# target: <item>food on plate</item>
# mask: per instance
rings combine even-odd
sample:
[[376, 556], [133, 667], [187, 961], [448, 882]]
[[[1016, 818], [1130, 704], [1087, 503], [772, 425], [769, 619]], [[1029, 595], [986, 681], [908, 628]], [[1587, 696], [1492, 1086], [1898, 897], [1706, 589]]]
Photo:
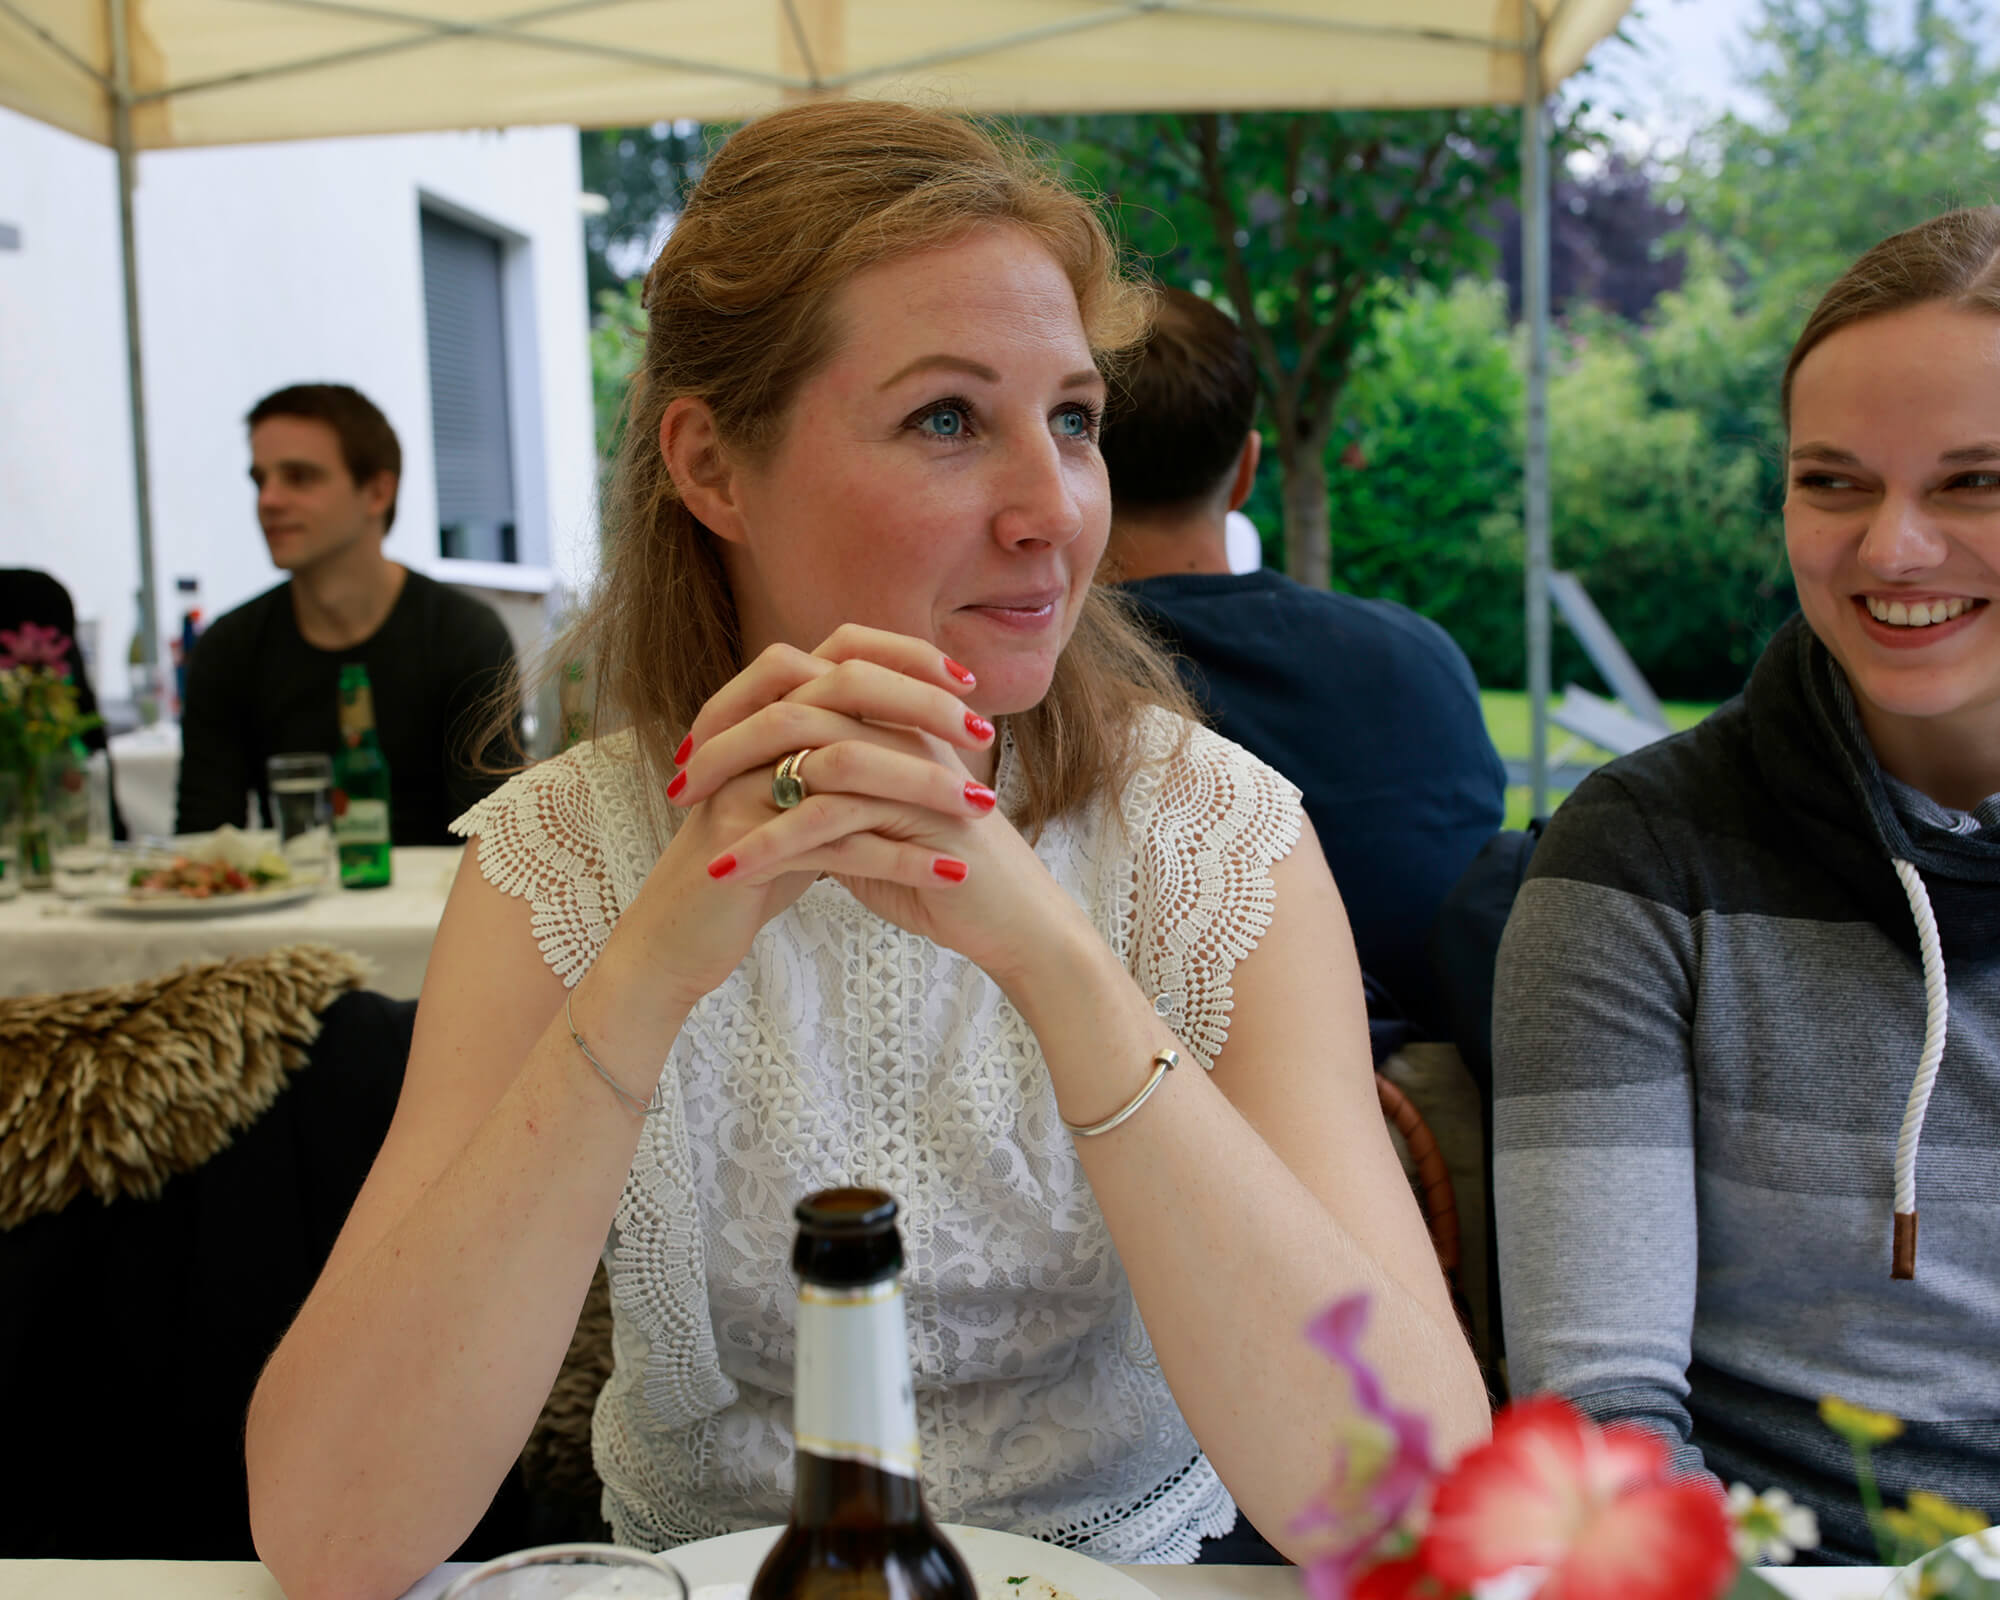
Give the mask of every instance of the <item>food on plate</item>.
[[1033, 1575], [1008, 1575], [1002, 1584], [996, 1586], [991, 1575], [975, 1570], [975, 1578], [982, 1600], [1075, 1600], [1074, 1596], [1045, 1578]]
[[130, 873], [129, 886], [135, 895], [183, 897], [195, 900], [254, 891], [290, 879], [290, 870], [284, 858], [275, 851], [265, 850], [250, 860], [247, 866], [240, 866], [223, 857], [196, 857], [176, 855], [166, 862], [135, 867]]

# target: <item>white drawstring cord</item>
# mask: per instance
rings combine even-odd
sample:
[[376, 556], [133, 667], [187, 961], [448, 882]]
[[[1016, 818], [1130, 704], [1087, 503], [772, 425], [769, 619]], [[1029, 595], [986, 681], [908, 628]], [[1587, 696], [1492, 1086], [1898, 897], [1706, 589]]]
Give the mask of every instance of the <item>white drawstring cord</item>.
[[1894, 1168], [1894, 1230], [1892, 1278], [1914, 1278], [1917, 1218], [1915, 1168], [1927, 1108], [1945, 1044], [1948, 1016], [1946, 976], [1938, 931], [1927, 890], [1915, 866], [1898, 858], [1892, 864], [1904, 889], [1917, 930], [1926, 997], [1925, 1037], [1922, 1054], [1909, 1094], [1897, 1145]]

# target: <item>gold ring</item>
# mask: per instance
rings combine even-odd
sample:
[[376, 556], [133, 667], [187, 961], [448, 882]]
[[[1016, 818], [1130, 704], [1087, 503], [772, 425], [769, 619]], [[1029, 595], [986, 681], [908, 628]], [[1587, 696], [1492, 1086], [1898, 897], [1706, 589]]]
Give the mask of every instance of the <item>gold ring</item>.
[[800, 769], [802, 762], [812, 752], [809, 747], [787, 756], [778, 764], [772, 782], [772, 800], [779, 810], [789, 810], [800, 804], [809, 795]]

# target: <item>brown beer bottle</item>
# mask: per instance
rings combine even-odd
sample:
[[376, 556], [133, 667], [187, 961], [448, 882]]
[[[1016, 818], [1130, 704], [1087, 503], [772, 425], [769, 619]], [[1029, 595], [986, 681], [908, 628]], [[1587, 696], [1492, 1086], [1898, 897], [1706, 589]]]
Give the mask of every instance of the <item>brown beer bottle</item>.
[[799, 1228], [792, 1263], [799, 1280], [794, 1409], [797, 1478], [790, 1522], [751, 1583], [748, 1600], [978, 1600], [970, 1571], [925, 1510], [918, 1473], [919, 1448], [899, 1276], [903, 1260], [894, 1199], [877, 1189], [836, 1189], [813, 1194], [794, 1209]]

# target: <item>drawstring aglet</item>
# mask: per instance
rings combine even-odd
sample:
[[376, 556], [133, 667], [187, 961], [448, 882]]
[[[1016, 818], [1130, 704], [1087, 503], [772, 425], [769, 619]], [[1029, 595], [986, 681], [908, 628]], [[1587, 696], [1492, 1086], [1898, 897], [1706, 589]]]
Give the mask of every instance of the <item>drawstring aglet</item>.
[[1918, 1219], [1917, 1213], [1913, 1211], [1894, 1213], [1893, 1231], [1892, 1280], [1913, 1280], [1915, 1273]]

